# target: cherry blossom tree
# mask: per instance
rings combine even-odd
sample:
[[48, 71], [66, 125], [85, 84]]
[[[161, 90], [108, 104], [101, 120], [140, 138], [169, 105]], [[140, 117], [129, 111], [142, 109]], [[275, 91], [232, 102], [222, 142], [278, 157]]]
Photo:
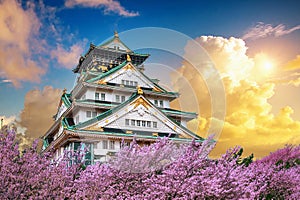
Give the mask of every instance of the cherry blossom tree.
[[[158, 139], [157, 143], [147, 146], [139, 146], [135, 141], [129, 146], [124, 146], [116, 156], [107, 163], [91, 165], [83, 167], [84, 163], [81, 158], [84, 152], [65, 152], [64, 157], [57, 161], [53, 161], [50, 154], [38, 154], [36, 142], [32, 147], [20, 153], [14, 132], [10, 131], [0, 132], [0, 199], [300, 199], [300, 146], [287, 146], [260, 160], [252, 161], [253, 156], [242, 158], [242, 149], [238, 147], [228, 150], [220, 159], [212, 159], [208, 156], [215, 144], [211, 137], [201, 143], [195, 141], [180, 145], [165, 138]], [[77, 157], [77, 163], [70, 166], [70, 161]]]

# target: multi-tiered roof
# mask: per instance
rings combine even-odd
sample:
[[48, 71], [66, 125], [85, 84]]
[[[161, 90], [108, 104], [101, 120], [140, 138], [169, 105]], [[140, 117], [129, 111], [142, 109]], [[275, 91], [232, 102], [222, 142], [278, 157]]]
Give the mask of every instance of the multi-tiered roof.
[[49, 129], [44, 136], [44, 151], [54, 148], [59, 156], [66, 149], [74, 150], [79, 142], [89, 145], [91, 153], [91, 162], [98, 161], [105, 161], [107, 156], [119, 150], [122, 141], [129, 142], [134, 138], [140, 143], [145, 144], [149, 144], [157, 139], [157, 137], [167, 137], [179, 142], [192, 139], [201, 140], [203, 139], [186, 128], [186, 122], [197, 117], [195, 113], [181, 111], [170, 108], [169, 103], [178, 97], [178, 93], [168, 91], [160, 86], [157, 80], [148, 78], [144, 73], [143, 62], [150, 56], [147, 54], [139, 54], [132, 51], [121, 41], [117, 33], [115, 33], [114, 37], [107, 42], [99, 46], [91, 44], [89, 50], [85, 55], [80, 57], [78, 65], [73, 71], [79, 74], [76, 85], [69, 95], [64, 91], [60, 101], [54, 124]]

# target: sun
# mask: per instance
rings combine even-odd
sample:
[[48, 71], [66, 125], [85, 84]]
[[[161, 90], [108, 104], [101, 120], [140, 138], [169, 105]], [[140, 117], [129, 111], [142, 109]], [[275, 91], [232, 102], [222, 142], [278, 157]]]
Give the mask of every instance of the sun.
[[263, 63], [263, 67], [265, 71], [272, 71], [274, 66], [270, 61], [266, 61]]
[[255, 72], [255, 76], [264, 77], [272, 75], [277, 71], [276, 69], [276, 65], [275, 60], [266, 54], [261, 52], [261, 53], [256, 54], [254, 58], [254, 62], [255, 64], [254, 68]]

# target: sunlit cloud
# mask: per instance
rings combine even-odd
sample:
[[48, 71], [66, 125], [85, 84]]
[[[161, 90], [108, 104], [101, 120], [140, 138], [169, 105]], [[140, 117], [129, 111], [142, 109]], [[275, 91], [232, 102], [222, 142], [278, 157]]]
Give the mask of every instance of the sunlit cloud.
[[300, 29], [300, 25], [295, 26], [291, 28], [285, 28], [287, 27], [283, 24], [280, 24], [276, 26], [274, 26], [271, 24], [265, 24], [262, 22], [260, 22], [255, 25], [255, 26], [250, 28], [242, 37], [242, 39], [246, 40], [247, 39], [253, 39], [264, 38], [270, 36], [277, 37], [289, 34]]
[[16, 116], [7, 116], [9, 117], [5, 116], [0, 116], [1, 124], [3, 126], [8, 125], [14, 122], [15, 122], [16, 118]]
[[294, 73], [289, 73], [286, 75], [278, 77], [274, 77], [274, 78], [268, 80], [268, 82], [277, 84], [280, 85], [278, 84], [285, 85], [290, 85], [298, 87], [300, 84], [300, 73], [296, 73], [298, 72]]
[[297, 87], [300, 86], [300, 76], [297, 78], [289, 81], [290, 86], [291, 85], [293, 85]]
[[[300, 144], [300, 122], [292, 118], [293, 108], [286, 106], [282, 108], [279, 114], [275, 115], [272, 111], [272, 106], [268, 101], [275, 93], [276, 84], [268, 82], [267, 76], [259, 79], [256, 77], [262, 72], [257, 71], [257, 67], [263, 67], [265, 62], [275, 62], [265, 54], [258, 54], [253, 57], [249, 57], [246, 52], [247, 46], [243, 40], [236, 38], [227, 38], [208, 36], [203, 36], [195, 39], [208, 53], [218, 69], [224, 85], [226, 94], [226, 114], [224, 126], [213, 154], [215, 156], [222, 154], [229, 148], [238, 145], [243, 146], [246, 154], [254, 153], [256, 157], [262, 157], [270, 152], [282, 147], [287, 143], [296, 144]], [[184, 62], [182, 67], [178, 69], [178, 73], [186, 79], [187, 84], [179, 78], [173, 77], [174, 87], [178, 89], [181, 97], [188, 96], [191, 91], [189, 88], [192, 84], [194, 92], [197, 96], [200, 112], [198, 119], [190, 123], [189, 126], [194, 126], [199, 123], [197, 133], [203, 136], [205, 136], [211, 121], [216, 119], [211, 119], [211, 101], [209, 93], [201, 76], [194, 67], [188, 63]], [[185, 49], [185, 53], [191, 56], [196, 56], [188, 46]], [[268, 65], [265, 70], [271, 70]]]
[[87, 7], [96, 8], [103, 8], [104, 10], [104, 14], [115, 13], [121, 16], [130, 17], [138, 16], [139, 14], [138, 12], [134, 12], [126, 10], [123, 6], [121, 6], [120, 2], [115, 0], [67, 0], [65, 1], [65, 5], [67, 8], [71, 8], [77, 6]]
[[39, 20], [34, 11], [32, 4], [28, 4], [25, 10], [17, 1], [13, 0], [5, 0], [0, 2], [0, 63], [0, 78], [4, 79], [9, 80], [16, 86], [20, 86], [20, 81], [40, 82], [40, 77], [44, 74], [46, 70], [37, 63], [32, 57], [31, 48], [32, 48], [31, 43], [36, 35], [38, 35], [39, 31], [41, 25]]
[[61, 45], [58, 45], [56, 49], [51, 51], [51, 57], [57, 60], [57, 61], [61, 66], [65, 68], [70, 69], [74, 68], [78, 62], [78, 59], [83, 51], [82, 45], [78, 43], [71, 46], [69, 50], [64, 49]]
[[32, 141], [38, 138], [43, 135], [52, 124], [53, 122], [53, 117], [56, 113], [60, 97], [62, 94], [62, 90], [54, 88], [50, 86], [44, 86], [43, 90], [35, 89], [31, 90], [26, 94], [24, 104], [24, 108], [21, 112], [18, 120], [17, 126], [22, 127], [26, 129], [24, 136], [27, 142]]
[[289, 70], [296, 70], [300, 69], [300, 55], [296, 55], [298, 56], [294, 59], [288, 62], [284, 67], [284, 69]]

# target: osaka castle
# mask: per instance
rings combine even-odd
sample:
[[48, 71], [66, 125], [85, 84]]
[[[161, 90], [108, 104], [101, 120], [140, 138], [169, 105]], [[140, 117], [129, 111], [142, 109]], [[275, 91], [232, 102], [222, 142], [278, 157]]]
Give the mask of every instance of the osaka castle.
[[187, 128], [187, 122], [197, 117], [196, 113], [182, 111], [170, 108], [170, 102], [179, 97], [178, 93], [167, 90], [160, 86], [157, 79], [151, 79], [144, 74], [144, 68], [143, 64], [150, 54], [140, 54], [129, 49], [120, 39], [116, 31], [114, 37], [108, 41], [98, 46], [91, 44], [87, 53], [79, 58], [78, 64], [72, 71], [77, 74], [76, 83], [73, 89], [68, 93], [64, 90], [58, 106], [57, 112], [54, 116], [54, 123], [43, 136], [43, 152], [54, 151], [55, 158], [61, 157], [65, 150], [74, 151], [83, 146], [88, 152], [85, 157], [86, 164], [92, 164], [98, 162], [105, 162], [112, 156], [122, 148], [122, 145], [128, 145], [135, 138], [136, 142], [141, 145], [148, 145], [154, 142], [160, 137], [166, 137], [177, 142], [186, 142], [193, 139], [201, 141], [203, 139], [198, 136]]

